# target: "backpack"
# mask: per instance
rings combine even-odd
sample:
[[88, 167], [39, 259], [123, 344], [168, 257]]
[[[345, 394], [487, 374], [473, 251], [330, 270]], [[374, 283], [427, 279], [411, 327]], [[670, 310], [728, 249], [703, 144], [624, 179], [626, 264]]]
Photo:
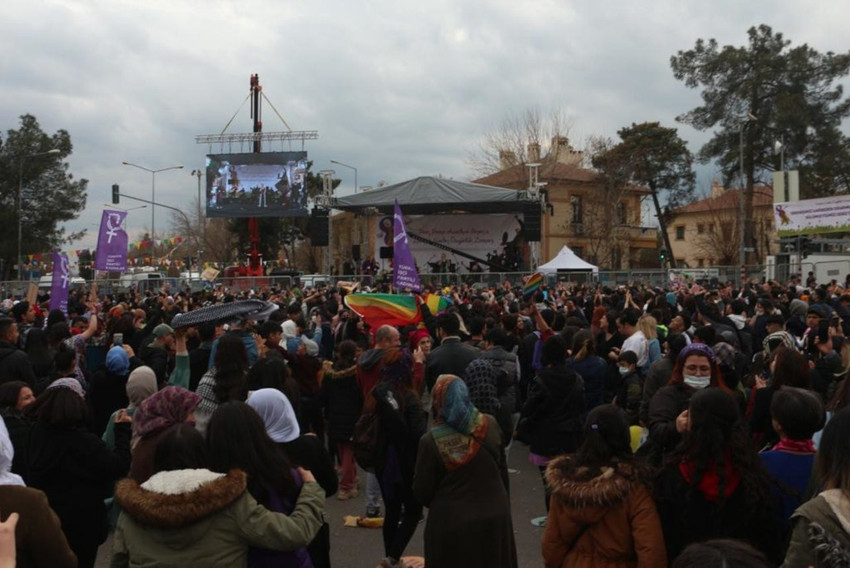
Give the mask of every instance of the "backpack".
[[379, 423], [377, 409], [367, 410], [364, 409], [354, 426], [351, 441], [352, 449], [356, 462], [363, 469], [369, 472], [374, 472], [375, 468], [379, 430]]

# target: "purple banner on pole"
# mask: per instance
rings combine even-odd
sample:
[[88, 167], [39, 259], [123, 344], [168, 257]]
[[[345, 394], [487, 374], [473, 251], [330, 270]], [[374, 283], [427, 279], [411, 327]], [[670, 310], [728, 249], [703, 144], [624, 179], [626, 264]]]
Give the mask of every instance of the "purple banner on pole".
[[127, 213], [122, 211], [104, 210], [102, 214], [102, 218], [99, 232], [95, 262], [95, 269], [106, 271], [124, 271], [127, 267], [128, 236], [122, 226]]
[[396, 199], [394, 217], [393, 262], [393, 285], [398, 290], [408, 289], [414, 292], [421, 292], [421, 283], [416, 268], [414, 259], [411, 252], [402, 214], [398, 201]]
[[51, 291], [49, 309], [52, 310], [56, 309], [60, 310], [67, 315], [67, 308], [71, 277], [69, 270], [67, 254], [56, 251], [53, 254], [53, 267]]

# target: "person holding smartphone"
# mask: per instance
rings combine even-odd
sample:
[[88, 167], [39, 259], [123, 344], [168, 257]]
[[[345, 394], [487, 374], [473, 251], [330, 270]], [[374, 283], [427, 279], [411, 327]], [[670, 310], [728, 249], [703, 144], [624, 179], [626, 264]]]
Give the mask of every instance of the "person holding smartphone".
[[844, 378], [846, 370], [842, 364], [841, 358], [834, 345], [834, 332], [829, 320], [823, 318], [816, 328], [811, 329], [806, 342], [806, 353], [810, 360], [810, 377], [813, 390], [820, 395], [824, 403], [828, 402], [838, 382]]

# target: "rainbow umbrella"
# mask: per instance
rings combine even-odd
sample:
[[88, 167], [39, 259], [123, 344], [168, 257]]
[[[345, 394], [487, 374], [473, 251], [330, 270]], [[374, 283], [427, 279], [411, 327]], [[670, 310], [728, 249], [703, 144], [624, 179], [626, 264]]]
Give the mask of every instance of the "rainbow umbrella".
[[425, 297], [425, 302], [431, 314], [435, 315], [447, 309], [452, 303], [450, 299], [440, 294], [427, 294]]
[[349, 294], [344, 297], [345, 304], [373, 328], [385, 325], [403, 326], [418, 323], [422, 318], [416, 297], [396, 294]]

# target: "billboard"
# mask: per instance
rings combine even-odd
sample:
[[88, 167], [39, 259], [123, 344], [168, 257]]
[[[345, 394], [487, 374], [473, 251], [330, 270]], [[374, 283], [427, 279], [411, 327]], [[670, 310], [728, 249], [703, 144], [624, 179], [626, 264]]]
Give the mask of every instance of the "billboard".
[[[517, 216], [510, 214], [498, 214], [486, 215], [470, 214], [456, 215], [447, 214], [443, 215], [403, 215], [407, 235], [415, 234], [484, 260], [490, 260], [512, 270], [524, 270], [527, 266], [526, 247], [522, 237], [521, 225]], [[468, 259], [440, 249], [410, 237], [409, 247], [420, 275], [431, 273], [459, 273], [476, 272], [487, 268]], [[394, 220], [392, 215], [378, 218], [373, 258], [380, 258], [380, 248], [392, 247], [394, 236], [393, 232]]]
[[207, 217], [275, 217], [308, 215], [307, 196], [305, 181], [307, 166], [307, 153], [303, 151], [293, 152], [244, 153], [236, 154], [215, 154], [206, 156], [206, 177], [207, 181], [206, 204]]
[[787, 237], [808, 234], [817, 234], [850, 231], [850, 195], [837, 195], [831, 197], [805, 200], [793, 202], [775, 203], [774, 209], [776, 232], [779, 237]]

